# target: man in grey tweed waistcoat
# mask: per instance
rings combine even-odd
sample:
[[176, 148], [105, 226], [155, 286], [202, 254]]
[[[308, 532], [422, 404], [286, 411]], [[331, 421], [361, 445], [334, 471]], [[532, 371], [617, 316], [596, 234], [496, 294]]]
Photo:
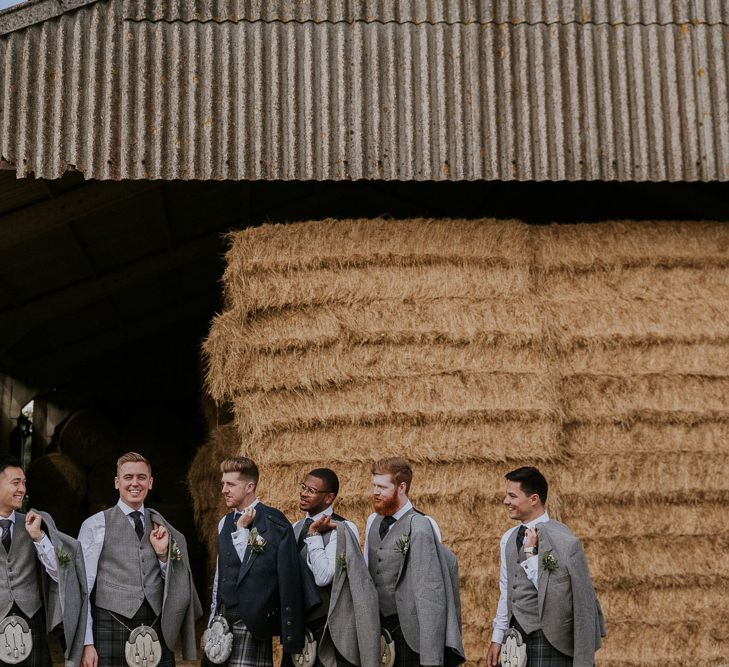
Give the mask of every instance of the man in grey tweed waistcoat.
[[527, 664], [531, 667], [591, 667], [595, 662], [595, 654], [605, 633], [604, 620], [591, 580], [585, 555], [580, 541], [564, 524], [550, 519], [545, 509], [548, 491], [547, 481], [536, 467], [522, 467], [507, 474], [506, 494], [504, 500], [510, 518], [520, 523], [505, 533], [501, 540], [500, 597], [493, 625], [492, 642], [487, 653], [487, 666], [494, 667], [498, 664], [504, 635], [510, 627], [516, 628], [526, 644]]
[[173, 651], [178, 637], [182, 633], [183, 655], [187, 660], [197, 658], [194, 623], [202, 611], [192, 580], [185, 538], [177, 531], [155, 510], [145, 507], [144, 501], [153, 484], [150, 462], [140, 454], [131, 451], [118, 459], [115, 485], [120, 497], [116, 505], [87, 519], [80, 528], [79, 539], [83, 549], [89, 591], [93, 591], [91, 610], [87, 619], [85, 643], [82, 660], [83, 667], [125, 666], [125, 646], [132, 631], [142, 625], [152, 627], [161, 645], [161, 667], [172, 667], [175, 663]]
[[[59, 567], [54, 545], [40, 514], [31, 510], [26, 514], [19, 512], [25, 497], [25, 476], [18, 460], [4, 456], [0, 460], [0, 527], [2, 531], [0, 551], [0, 621], [12, 615], [20, 617], [28, 623], [32, 639], [32, 648], [27, 658], [18, 663], [26, 667], [50, 667], [51, 663], [47, 640], [47, 629], [46, 616], [60, 620], [61, 608], [49, 610], [48, 595], [44, 595], [51, 587], [55, 587], [54, 598], [58, 607], [64, 591], [58, 592]], [[74, 606], [77, 616], [85, 603], [83, 594], [79, 590], [79, 604]], [[68, 604], [66, 623], [70, 627], [72, 623], [70, 616], [73, 610]], [[6, 648], [7, 643], [4, 638], [0, 642], [0, 656]], [[73, 539], [63, 536], [69, 540], [63, 546], [69, 549]], [[54, 539], [60, 538], [54, 527]], [[52, 584], [45, 581], [41, 582], [47, 575]]]
[[440, 531], [434, 520], [416, 511], [408, 498], [412, 477], [412, 469], [408, 461], [398, 456], [377, 460], [372, 464], [374, 513], [368, 518], [366, 526], [365, 555], [370, 573], [377, 589], [382, 627], [390, 632], [395, 644], [395, 665], [401, 667], [452, 664], [463, 662], [460, 640], [460, 612], [457, 601], [458, 582], [450, 578], [441, 565]]
[[[356, 525], [333, 512], [333, 503], [339, 491], [339, 480], [335, 472], [328, 468], [318, 468], [311, 471], [300, 485], [299, 492], [300, 510], [306, 512], [306, 517], [295, 523], [293, 528], [304, 567], [310, 571], [317, 586], [322, 602], [306, 614], [306, 626], [314, 635], [320, 647], [329, 611], [333, 578], [336, 573], [337, 535], [336, 522], [343, 522], [359, 541], [359, 534]], [[345, 667], [350, 664], [335, 646], [336, 664], [340, 667]]]

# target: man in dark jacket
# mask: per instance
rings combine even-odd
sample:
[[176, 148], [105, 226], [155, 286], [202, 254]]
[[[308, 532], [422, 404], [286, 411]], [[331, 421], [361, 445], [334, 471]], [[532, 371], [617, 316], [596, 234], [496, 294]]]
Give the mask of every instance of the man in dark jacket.
[[272, 665], [272, 636], [280, 636], [284, 653], [298, 653], [304, 646], [304, 606], [301, 587], [299, 557], [291, 524], [281, 512], [260, 502], [256, 495], [259, 472], [255, 463], [246, 457], [234, 457], [221, 462], [223, 498], [230, 511], [218, 524], [218, 558], [212, 600], [212, 613], [223, 613], [233, 631], [233, 649], [227, 664], [231, 667], [268, 667]]

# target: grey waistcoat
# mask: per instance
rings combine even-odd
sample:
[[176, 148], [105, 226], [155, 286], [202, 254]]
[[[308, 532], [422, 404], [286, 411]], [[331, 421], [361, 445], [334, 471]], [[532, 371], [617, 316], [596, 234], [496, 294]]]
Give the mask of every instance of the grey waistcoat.
[[157, 557], [149, 541], [152, 523], [149, 511], [145, 509], [145, 533], [143, 539], [139, 540], [131, 522], [117, 505], [105, 511], [105, 533], [104, 542], [99, 560], [95, 589], [95, 605], [128, 618], [133, 617], [146, 598], [155, 614], [161, 614], [164, 586]]
[[0, 545], [0, 619], [5, 617], [14, 603], [30, 618], [40, 609], [42, 602], [39, 589], [38, 559], [36, 550], [25, 528], [25, 515], [16, 511], [10, 553], [6, 553], [4, 547]]
[[509, 617], [513, 616], [525, 632], [530, 633], [534, 632], [540, 628], [538, 597], [538, 590], [528, 578], [520, 563], [526, 558], [523, 549], [516, 551], [516, 531], [514, 531], [507, 542], [505, 553], [507, 569], [507, 604]]
[[397, 541], [403, 535], [406, 518], [413, 514], [415, 510], [411, 509], [390, 527], [388, 534], [381, 540], [379, 534], [379, 528], [383, 518], [379, 514], [373, 521], [368, 536], [368, 565], [369, 571], [378, 593], [380, 612], [385, 617], [397, 614], [395, 591], [397, 580], [404, 557], [396, 548]]

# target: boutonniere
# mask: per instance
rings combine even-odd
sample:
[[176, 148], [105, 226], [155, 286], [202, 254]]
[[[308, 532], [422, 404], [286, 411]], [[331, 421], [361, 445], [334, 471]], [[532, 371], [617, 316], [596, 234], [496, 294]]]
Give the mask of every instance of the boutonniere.
[[345, 553], [341, 553], [337, 558], [337, 566], [339, 573], [346, 572], [347, 568], [346, 557]]
[[409, 538], [409, 534], [405, 533], [396, 541], [394, 549], [399, 552], [404, 556], [406, 555], [409, 550], [410, 546]]
[[70, 554], [64, 550], [60, 545], [56, 549], [56, 555], [58, 563], [63, 568], [67, 567], [71, 560]]
[[183, 555], [176, 541], [173, 539], [171, 544], [170, 555], [170, 559], [173, 561], [180, 561], [183, 559]]
[[556, 559], [553, 555], [550, 549], [543, 554], [542, 559], [542, 565], [544, 570], [553, 571], [557, 569], [558, 563]]
[[262, 553], [264, 550], [267, 543], [266, 539], [260, 535], [257, 529], [253, 528], [249, 533], [248, 543], [249, 551], [249, 560], [254, 553]]

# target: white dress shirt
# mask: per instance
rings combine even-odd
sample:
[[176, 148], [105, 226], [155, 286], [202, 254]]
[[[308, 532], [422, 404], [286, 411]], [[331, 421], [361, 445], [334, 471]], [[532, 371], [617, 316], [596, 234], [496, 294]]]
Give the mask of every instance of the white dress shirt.
[[[365, 562], [368, 562], [368, 538], [371, 526], [378, 514], [373, 512], [368, 518], [366, 523], [364, 553]], [[405, 505], [392, 515], [396, 521], [406, 514], [413, 506], [409, 499]], [[431, 517], [427, 516], [433, 527], [439, 542], [442, 542], [442, 538], [440, 530], [435, 520]]]
[[[248, 543], [250, 530], [246, 527], [232, 531], [232, 540], [237, 555], [242, 563]], [[216, 614], [217, 601], [218, 577], [218, 564], [216, 558], [216, 569], [214, 579], [212, 592], [211, 611], [210, 619]], [[218, 534], [222, 531], [227, 514], [219, 520], [218, 529]], [[257, 497], [249, 507], [255, 508], [260, 501]], [[234, 511], [238, 512], [242, 510], [237, 509]]]
[[[47, 573], [54, 582], [58, 582], [58, 563], [56, 554], [52, 544], [45, 532], [41, 531], [42, 538], [40, 542], [33, 541], [38, 557]], [[8, 519], [11, 521], [10, 528], [10, 535], [12, 540], [16, 518], [16, 514], [14, 510], [9, 516], [4, 516], [0, 515], [0, 519]], [[1, 539], [5, 535], [0, 535]], [[0, 533], [4, 532], [0, 529]]]
[[[104, 543], [105, 533], [105, 516], [103, 511], [95, 514], [84, 521], [80, 529], [78, 539], [82, 549], [86, 572], [88, 590], [90, 595], [94, 587], [98, 569], [98, 564]], [[85, 645], [94, 644], [91, 611], [91, 604], [89, 604], [87, 618], [85, 640]], [[131, 525], [134, 526], [134, 518], [129, 515], [135, 510], [119, 500], [117, 505], [127, 517]], [[166, 576], [167, 562], [158, 561], [162, 577]], [[139, 508], [143, 527], [146, 520], [144, 506]]]
[[[502, 537], [500, 543], [500, 573], [499, 578], [500, 596], [497, 608], [497, 612], [493, 622], [492, 642], [502, 643], [504, 635], [509, 627], [509, 620], [507, 601], [507, 592], [508, 578], [505, 551], [507, 542], [514, 531], [518, 530], [520, 524], [508, 530]], [[538, 555], [532, 555], [520, 563], [528, 578], [537, 589], [538, 587]], [[549, 515], [545, 511], [542, 515], [525, 524], [527, 528], [534, 528], [537, 524], [549, 521]]]
[[[336, 569], [337, 529], [331, 531], [331, 536], [325, 549], [322, 535], [318, 534], [304, 537], [307, 547], [307, 562], [317, 585], [323, 587], [332, 582]], [[334, 510], [330, 505], [327, 509], [315, 515], [307, 513], [307, 517], [315, 521], [325, 515], [331, 516]], [[356, 537], [359, 543], [359, 534], [356, 525], [350, 521], [346, 521], [346, 524]]]

